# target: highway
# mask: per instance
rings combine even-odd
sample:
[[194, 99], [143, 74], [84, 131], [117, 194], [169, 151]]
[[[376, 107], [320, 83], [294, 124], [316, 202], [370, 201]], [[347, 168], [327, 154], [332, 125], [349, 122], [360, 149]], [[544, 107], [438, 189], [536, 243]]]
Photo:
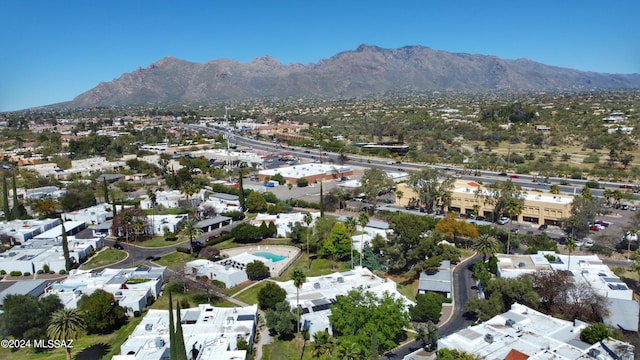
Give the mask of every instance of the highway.
[[[347, 157], [342, 164], [367, 168], [373, 167], [392, 172], [419, 171], [425, 168], [433, 168], [463, 180], [474, 181], [481, 181], [485, 184], [509, 179], [526, 190], [539, 191], [549, 191], [551, 184], [558, 185], [562, 194], [568, 194], [573, 195], [581, 192], [588, 180], [551, 177], [546, 178], [548, 184], [539, 180], [543, 177], [520, 174], [508, 174], [496, 171], [478, 170], [441, 165], [423, 164], [404, 162], [397, 162], [389, 163], [391, 159], [349, 154], [343, 154]], [[274, 153], [286, 153], [310, 161], [319, 161], [339, 164], [340, 154], [332, 152], [322, 151], [318, 149], [287, 146], [281, 144], [259, 140], [232, 134], [232, 143], [238, 147]], [[217, 129], [196, 125], [175, 123], [174, 125], [195, 131], [202, 132], [212, 135], [229, 133]], [[604, 188], [620, 189], [627, 184], [611, 182], [599, 182], [601, 189], [592, 189], [592, 194], [599, 197], [603, 196]], [[633, 197], [639, 200], [638, 194]]]

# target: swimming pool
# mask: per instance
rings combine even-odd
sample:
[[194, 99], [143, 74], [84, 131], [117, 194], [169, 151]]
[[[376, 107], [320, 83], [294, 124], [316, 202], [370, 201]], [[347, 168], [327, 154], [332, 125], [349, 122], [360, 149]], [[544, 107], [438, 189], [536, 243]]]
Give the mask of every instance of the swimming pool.
[[269, 252], [255, 252], [251, 255], [259, 256], [270, 260], [275, 263], [283, 260], [287, 258], [287, 256], [279, 255], [274, 254]]

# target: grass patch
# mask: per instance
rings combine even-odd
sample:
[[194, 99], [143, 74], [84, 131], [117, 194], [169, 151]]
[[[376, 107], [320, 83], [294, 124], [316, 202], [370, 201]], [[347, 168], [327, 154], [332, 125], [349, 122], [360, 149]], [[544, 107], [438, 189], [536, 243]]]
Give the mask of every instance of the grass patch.
[[262, 282], [246, 290], [234, 297], [236, 299], [248, 304], [258, 304], [258, 300], [257, 298], [259, 291], [267, 284], [267, 280]]
[[[263, 353], [262, 360], [281, 360], [298, 359], [299, 350], [295, 339], [291, 340], [282, 340], [275, 338], [272, 344], [265, 345], [262, 347]], [[302, 359], [307, 360], [314, 359], [311, 355], [311, 344], [307, 342]], [[300, 342], [300, 349], [304, 348]]]
[[311, 255], [311, 265], [309, 268], [309, 257], [303, 252], [300, 257], [282, 274], [278, 280], [285, 281], [291, 279], [294, 270], [299, 269], [303, 271], [307, 277], [311, 277], [320, 276], [336, 272], [348, 271], [347, 265], [350, 265], [350, 262], [335, 262], [330, 259], [317, 257], [317, 255]]
[[83, 264], [80, 268], [84, 270], [88, 270], [113, 264], [123, 260], [127, 257], [127, 252], [111, 248], [106, 248], [98, 253], [87, 262]]
[[[196, 293], [172, 293], [172, 298], [174, 302], [174, 309], [176, 303], [185, 300], [189, 302], [190, 307], [195, 307], [199, 304], [203, 303], [207, 303], [206, 294], [198, 292]], [[168, 310], [169, 301], [168, 298], [168, 294], [164, 294], [161, 296], [151, 305], [151, 308], [158, 310]], [[235, 303], [230, 302], [221, 298], [217, 298], [212, 295], [209, 303], [213, 306], [220, 307], [238, 307]]]
[[187, 262], [191, 260], [191, 256], [189, 254], [178, 252], [173, 252], [161, 257], [161, 259], [153, 262], [160, 266], [164, 266], [169, 268], [173, 265], [179, 264], [183, 264], [183, 265]]
[[[98, 335], [94, 334], [90, 335], [83, 334], [78, 339], [73, 342], [72, 358], [79, 360], [98, 360], [103, 359], [107, 360], [120, 353], [120, 348], [134, 329], [141, 321], [142, 317], [137, 318], [130, 318], [126, 324], [116, 331], [110, 334], [102, 335]], [[10, 349], [0, 348], [0, 359], [7, 360], [21, 360], [25, 359], [44, 360], [66, 360], [65, 350], [63, 348], [37, 353], [30, 349], [22, 349], [12, 353]], [[103, 348], [106, 354], [101, 357], [90, 351], [95, 350], [99, 348]]]
[[248, 281], [244, 282], [239, 285], [232, 288], [223, 289], [222, 292], [223, 293], [228, 296], [231, 296], [254, 284], [256, 282], [254, 281]]
[[181, 239], [179, 238], [175, 241], [166, 241], [164, 237], [163, 237], [158, 236], [151, 239], [136, 243], [136, 245], [147, 248], [157, 248], [170, 246], [187, 242], [188, 238]]

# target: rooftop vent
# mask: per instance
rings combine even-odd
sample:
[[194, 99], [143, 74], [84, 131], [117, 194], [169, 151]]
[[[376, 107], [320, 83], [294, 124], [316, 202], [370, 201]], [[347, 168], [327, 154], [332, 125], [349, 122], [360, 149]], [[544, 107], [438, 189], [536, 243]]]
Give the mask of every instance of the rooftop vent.
[[519, 262], [518, 265], [519, 268], [523, 268], [527, 265], [523, 262]]
[[337, 280], [338, 283], [344, 283], [344, 278], [342, 277], [338, 277]]
[[146, 324], [145, 326], [145, 330], [147, 331], [151, 331], [153, 328], [153, 324]]
[[515, 321], [511, 319], [507, 319], [505, 325], [509, 327], [513, 327], [515, 325]]
[[489, 343], [493, 343], [494, 339], [493, 335], [491, 334], [486, 334], [484, 338], [485, 341]]
[[588, 355], [593, 358], [598, 358], [598, 357], [600, 354], [600, 350], [596, 349], [591, 349], [588, 351]]
[[160, 348], [164, 347], [165, 342], [164, 341], [162, 338], [158, 337], [155, 340], [155, 344], [156, 348]]
[[321, 287], [319, 282], [317, 282], [313, 284], [315, 290], [316, 289], [320, 289], [320, 287]]

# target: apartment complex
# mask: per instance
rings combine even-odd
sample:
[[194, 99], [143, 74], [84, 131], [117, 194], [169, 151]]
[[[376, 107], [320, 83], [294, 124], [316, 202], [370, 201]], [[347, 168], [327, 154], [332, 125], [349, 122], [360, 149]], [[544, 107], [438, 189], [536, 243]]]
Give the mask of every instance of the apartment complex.
[[[517, 216], [517, 221], [536, 224], [559, 225], [562, 219], [570, 217], [571, 205], [573, 201], [573, 196], [536, 192], [523, 192], [522, 196], [523, 204], [522, 213]], [[492, 194], [490, 190], [485, 188], [479, 183], [472, 181], [456, 181], [453, 189], [451, 193], [451, 201], [448, 207], [445, 211], [450, 211], [466, 215], [476, 214], [479, 216], [483, 216], [488, 219], [494, 218], [493, 213], [493, 206], [486, 203], [484, 199]], [[419, 197], [415, 190], [403, 183], [397, 185], [397, 189], [402, 191], [403, 195], [400, 200], [396, 199], [396, 205], [403, 206], [409, 206], [410, 203]]]

